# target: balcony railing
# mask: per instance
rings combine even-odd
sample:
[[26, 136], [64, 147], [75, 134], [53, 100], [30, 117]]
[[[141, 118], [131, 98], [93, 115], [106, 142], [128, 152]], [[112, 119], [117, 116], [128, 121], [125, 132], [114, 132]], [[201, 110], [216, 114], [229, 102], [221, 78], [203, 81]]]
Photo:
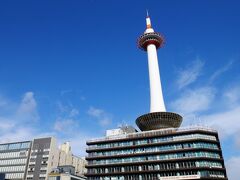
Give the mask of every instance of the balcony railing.
[[172, 133], [185, 132], [192, 130], [198, 130], [212, 132], [217, 132], [216, 130], [209, 127], [201, 126], [189, 126], [191, 127], [177, 128], [172, 128], [156, 130], [146, 131], [134, 133], [124, 134], [120, 134], [120, 135], [104, 137], [92, 139], [87, 141], [87, 143], [100, 142], [102, 141], [115, 140], [129, 138], [147, 137], [155, 135], [163, 135]]

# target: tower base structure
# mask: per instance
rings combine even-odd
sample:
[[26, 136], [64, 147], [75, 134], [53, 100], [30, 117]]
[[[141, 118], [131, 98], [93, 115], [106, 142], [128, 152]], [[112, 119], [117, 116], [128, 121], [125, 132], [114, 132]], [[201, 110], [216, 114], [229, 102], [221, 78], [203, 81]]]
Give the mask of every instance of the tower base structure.
[[155, 130], [159, 129], [170, 128], [179, 128], [182, 122], [182, 116], [179, 115], [179, 114], [171, 112], [151, 112], [153, 113], [148, 113], [141, 116], [136, 119], [136, 123], [140, 130], [143, 131]]

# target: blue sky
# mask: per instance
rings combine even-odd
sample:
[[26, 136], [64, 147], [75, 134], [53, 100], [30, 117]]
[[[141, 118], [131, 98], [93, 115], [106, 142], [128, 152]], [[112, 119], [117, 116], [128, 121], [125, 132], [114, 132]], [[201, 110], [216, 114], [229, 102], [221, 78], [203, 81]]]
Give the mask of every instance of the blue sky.
[[146, 9], [149, 9], [154, 29], [160, 32], [165, 36], [166, 44], [159, 52], [159, 59], [162, 83], [165, 101], [168, 110], [178, 112], [184, 116], [184, 125], [201, 124], [210, 126], [219, 130], [225, 159], [230, 179], [235, 179], [240, 176], [238, 171], [240, 162], [240, 92], [240, 44], [240, 3], [236, 1], [186, 1], [124, 1], [70, 0], [66, 1], [0, 1], [0, 142], [28, 139], [35, 137], [52, 135], [58, 137], [59, 143], [68, 140], [72, 142], [74, 153], [84, 156], [85, 140], [95, 137], [104, 136], [105, 130], [124, 124], [134, 125], [137, 117], [149, 111], [149, 85], [148, 78], [147, 57], [145, 53], [136, 48], [136, 39], [145, 29], [145, 23]]

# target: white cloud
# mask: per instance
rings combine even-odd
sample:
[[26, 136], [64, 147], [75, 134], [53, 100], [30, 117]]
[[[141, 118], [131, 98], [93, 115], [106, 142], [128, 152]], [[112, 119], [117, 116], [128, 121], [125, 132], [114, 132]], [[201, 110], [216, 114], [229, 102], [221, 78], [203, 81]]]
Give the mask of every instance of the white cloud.
[[73, 110], [72, 108], [69, 115], [70, 117], [74, 117], [78, 115], [79, 115], [79, 111], [77, 109], [73, 108]]
[[8, 100], [2, 96], [0, 96], [0, 106], [1, 108], [7, 105], [8, 104]]
[[102, 109], [97, 108], [93, 107], [90, 107], [87, 112], [88, 115], [92, 117], [96, 118], [101, 126], [106, 126], [111, 124], [112, 120], [112, 116], [108, 113]]
[[192, 90], [187, 90], [177, 99], [173, 102], [172, 101], [171, 105], [175, 111], [183, 114], [186, 115], [203, 111], [209, 109], [210, 106], [215, 96], [215, 92], [214, 88], [208, 87], [202, 87], [204, 88], [199, 88]]
[[[222, 145], [225, 146], [232, 146], [233, 149], [240, 149], [240, 121], [239, 117], [240, 113], [240, 85], [233, 85], [229, 86], [225, 91], [214, 86], [209, 84], [221, 75], [232, 67], [233, 61], [231, 61], [223, 67], [214, 72], [210, 77], [207, 83], [208, 85], [203, 87], [195, 87], [195, 89], [191, 89], [185, 90], [183, 94], [171, 104], [175, 111], [181, 113], [185, 116], [184, 121], [188, 119], [185, 117], [190, 117], [191, 121], [193, 121], [197, 115], [204, 123], [206, 125], [218, 130], [220, 137], [220, 139], [224, 138], [225, 140]], [[180, 89], [196, 81], [200, 74], [204, 63], [197, 63], [193, 69], [189, 68], [180, 72], [180, 76], [177, 81], [177, 84]], [[225, 161], [227, 172], [228, 178], [232, 180], [238, 180], [240, 176], [240, 154], [238, 154]], [[228, 155], [232, 152], [228, 152], [227, 151]], [[190, 121], [187, 121], [188, 125]], [[227, 141], [231, 139], [231, 142]]]
[[107, 125], [111, 124], [111, 118], [109, 117], [104, 117], [100, 119], [99, 122], [101, 126], [109, 126]]
[[208, 115], [202, 115], [201, 118], [208, 124], [213, 127], [218, 129], [221, 133], [222, 136], [226, 136], [233, 135], [239, 132], [240, 132], [240, 121], [239, 117], [240, 113], [240, 106], [236, 106], [236, 107], [223, 111], [225, 110], [219, 111], [221, 112], [212, 113]]
[[68, 108], [69, 110], [68, 106], [64, 105], [63, 104], [63, 103], [59, 101], [56, 103], [58, 110], [61, 112], [59, 113], [64, 113], [68, 112]]
[[[196, 119], [202, 120], [201, 124], [203, 123], [214, 128], [218, 130], [221, 137], [230, 137], [235, 138], [236, 133], [240, 132], [240, 121], [239, 117], [240, 113], [240, 96], [239, 94], [240, 86], [235, 86], [225, 92], [218, 92], [218, 94], [223, 94], [216, 97], [216, 89], [211, 87], [206, 87], [187, 90], [177, 99], [171, 103], [172, 107], [174, 111], [184, 115], [184, 123], [188, 124], [192, 122], [196, 123]], [[238, 144], [237, 138], [235, 143]]]
[[223, 95], [225, 99], [228, 103], [228, 105], [233, 106], [234, 106], [238, 103], [240, 102], [240, 85], [234, 85], [236, 86], [232, 86], [226, 90], [223, 94]]
[[236, 148], [240, 150], [240, 131], [238, 132], [237, 132], [234, 138], [235, 138], [235, 144], [234, 144]]
[[65, 119], [63, 120], [56, 120], [54, 126], [54, 130], [61, 132], [71, 132], [71, 130], [72, 130], [78, 126], [78, 125], [77, 121], [76, 121], [72, 119]]
[[0, 117], [0, 130], [1, 132], [5, 132], [9, 130], [15, 126], [15, 125], [14, 121], [13, 123], [11, 119], [4, 117]]
[[[0, 109], [0, 143], [13, 142], [18, 141], [31, 140], [35, 138], [54, 136], [57, 137], [58, 142], [62, 143], [66, 141], [70, 141], [74, 154], [83, 156], [86, 155], [85, 149], [86, 147], [86, 140], [91, 139], [95, 132], [91, 132], [91, 137], [90, 135], [86, 135], [82, 132], [79, 132], [79, 121], [74, 119], [79, 113], [79, 111], [71, 106], [65, 106], [60, 103], [57, 104], [63, 116], [59, 117], [54, 123], [52, 129], [40, 129], [38, 125], [39, 125], [40, 121], [34, 121], [36, 118], [36, 114], [39, 119], [37, 108], [37, 102], [35, 99], [33, 92], [26, 92], [23, 96], [20, 102], [14, 102], [3, 96], [0, 96], [3, 99], [5, 99], [7, 103], [2, 103], [2, 107]], [[7, 113], [5, 112], [7, 108]], [[7, 107], [11, 107], [10, 109]]]
[[240, 174], [240, 156], [234, 156], [232, 157], [226, 161], [226, 165], [228, 178], [230, 180], [239, 180]]
[[70, 103], [69, 103], [66, 105], [64, 104], [60, 101], [59, 101], [56, 103], [57, 107], [58, 110], [60, 115], [63, 116], [71, 117], [71, 118], [75, 117], [79, 115], [79, 110], [73, 107], [74, 106]]
[[59, 112], [58, 116], [55, 122], [54, 123], [53, 130], [54, 130], [61, 134], [61, 133], [66, 135], [68, 134], [72, 134], [79, 126], [79, 121], [77, 120], [76, 119], [79, 114], [79, 110], [75, 108], [72, 107], [74, 106], [70, 103], [67, 103], [70, 105], [66, 105], [59, 101], [58, 100], [57, 105], [56, 103]]
[[99, 109], [94, 107], [90, 107], [87, 113], [91, 116], [95, 117], [99, 117], [98, 118], [102, 116], [104, 113], [105, 112], [101, 109]]
[[214, 72], [210, 78], [210, 82], [212, 82], [218, 77], [222, 74], [227, 71], [232, 67], [233, 61], [229, 61], [226, 65], [219, 69]]
[[[0, 140], [1, 142], [5, 142], [21, 140], [28, 140], [34, 137], [37, 133], [35, 126], [34, 128], [35, 123], [39, 118], [37, 108], [37, 103], [34, 97], [34, 93], [32, 92], [26, 92], [23, 96], [21, 102], [17, 102], [7, 101], [0, 110]], [[6, 99], [8, 98], [3, 98]], [[10, 107], [12, 108], [7, 108]]]
[[37, 104], [34, 98], [34, 93], [32, 92], [26, 92], [24, 95], [20, 105], [18, 111], [22, 113], [32, 113], [30, 112], [35, 111]]
[[20, 141], [31, 140], [36, 137], [37, 133], [35, 131], [32, 127], [21, 127], [17, 126], [19, 127], [14, 127], [12, 128], [0, 135], [0, 143], [13, 142]]
[[204, 62], [198, 59], [194, 61], [193, 62], [193, 63], [184, 69], [180, 70], [178, 74], [177, 85], [179, 89], [180, 89], [189, 85], [196, 81], [199, 76], [200, 76], [202, 68], [203, 68], [204, 64]]
[[37, 105], [36, 101], [34, 97], [34, 93], [32, 92], [26, 92], [23, 97], [17, 111], [17, 114], [18, 118], [24, 119], [26, 121], [37, 121], [39, 118], [37, 110]]
[[67, 90], [63, 90], [60, 92], [61, 96], [64, 96], [65, 95], [73, 92], [74, 91], [69, 89]]
[[222, 136], [236, 136], [236, 134], [239, 134], [240, 130], [240, 121], [239, 117], [240, 113], [240, 96], [239, 91], [240, 93], [240, 87], [239, 85], [235, 85], [230, 88], [226, 88], [228, 89], [224, 91], [226, 92], [220, 92], [218, 93], [223, 95], [218, 96], [218, 97], [213, 104], [216, 106], [220, 106], [221, 108], [212, 112], [208, 114], [203, 114], [201, 115], [201, 119], [211, 126], [218, 129], [220, 132]]
[[[18, 103], [9, 101], [0, 110], [0, 139], [3, 140], [7, 140], [11, 139], [13, 140], [17, 138], [23, 138], [28, 137], [24, 135], [27, 133], [31, 134], [31, 131], [29, 131], [29, 127], [35, 123], [39, 118], [37, 110], [37, 104], [34, 97], [34, 93], [32, 92], [26, 92], [23, 97], [21, 101], [21, 102]], [[7, 107], [11, 107], [10, 109]], [[8, 98], [3, 98], [6, 99]]]

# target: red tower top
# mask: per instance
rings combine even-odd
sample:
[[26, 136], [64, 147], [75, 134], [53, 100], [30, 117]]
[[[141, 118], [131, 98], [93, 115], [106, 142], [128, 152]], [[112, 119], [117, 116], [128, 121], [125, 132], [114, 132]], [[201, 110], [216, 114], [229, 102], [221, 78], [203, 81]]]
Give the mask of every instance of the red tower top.
[[145, 51], [147, 51], [147, 47], [149, 44], [153, 44], [155, 45], [157, 49], [163, 46], [164, 42], [165, 42], [163, 37], [160, 33], [154, 32], [154, 31], [151, 25], [151, 20], [147, 12], [146, 23], [147, 26], [145, 32], [138, 38], [137, 43], [139, 48]]

